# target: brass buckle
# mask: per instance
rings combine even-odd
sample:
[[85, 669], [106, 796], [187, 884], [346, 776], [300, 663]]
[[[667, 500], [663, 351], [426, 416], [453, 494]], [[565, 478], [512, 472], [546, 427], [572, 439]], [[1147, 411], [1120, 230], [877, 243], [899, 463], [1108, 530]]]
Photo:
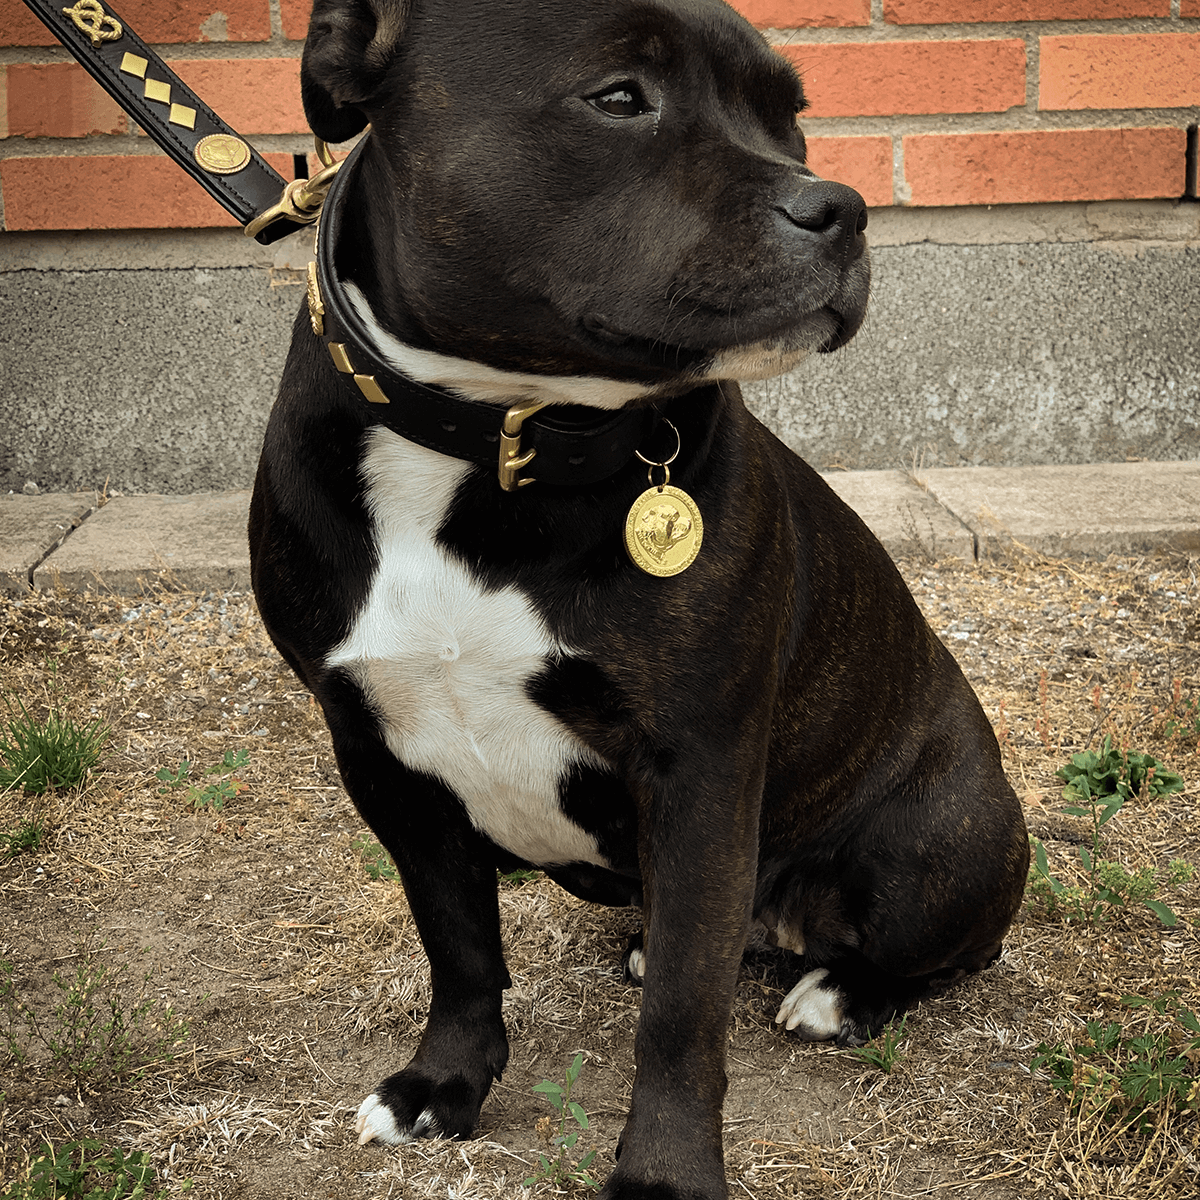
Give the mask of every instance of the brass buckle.
[[528, 401], [511, 407], [506, 413], [502, 425], [500, 441], [498, 476], [501, 488], [509, 493], [536, 481], [531, 477], [519, 477], [517, 473], [530, 463], [536, 454], [536, 449], [523, 450], [521, 443], [521, 428], [526, 419], [548, 405], [546, 401]]
[[317, 221], [328, 192], [341, 165], [341, 161], [335, 161], [327, 145], [319, 139], [314, 139], [318, 156], [324, 167], [310, 179], [294, 180], [286, 185], [279, 202], [254, 218], [244, 229], [245, 236], [253, 238], [264, 229], [283, 219], [297, 226], [311, 224]]

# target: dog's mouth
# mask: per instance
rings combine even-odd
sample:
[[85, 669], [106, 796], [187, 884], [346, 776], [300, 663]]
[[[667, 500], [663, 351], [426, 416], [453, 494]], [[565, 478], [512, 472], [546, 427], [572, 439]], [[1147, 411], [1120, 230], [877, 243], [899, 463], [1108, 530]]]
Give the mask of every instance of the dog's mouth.
[[724, 344], [724, 338], [711, 345], [691, 346], [643, 337], [629, 331], [601, 312], [587, 312], [579, 322], [586, 339], [613, 359], [630, 365], [639, 364], [694, 376], [707, 374], [707, 369], [714, 363], [745, 362], [743, 378], [766, 378], [787, 371], [813, 352], [830, 353], [851, 340], [862, 321], [863, 311], [844, 312], [827, 304], [783, 331]]

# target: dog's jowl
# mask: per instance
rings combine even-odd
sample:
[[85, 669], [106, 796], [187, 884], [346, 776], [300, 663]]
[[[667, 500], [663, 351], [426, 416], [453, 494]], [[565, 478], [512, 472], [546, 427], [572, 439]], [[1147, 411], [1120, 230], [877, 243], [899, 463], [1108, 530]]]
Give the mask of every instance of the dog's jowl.
[[725, 1041], [741, 954], [752, 931], [803, 958], [803, 977], [778, 1010], [781, 1028], [800, 1038], [861, 1041], [930, 988], [996, 958], [1026, 877], [1027, 837], [988, 722], [956, 665], [926, 625], [883, 549], [813, 472], [746, 412], [733, 379], [771, 376], [850, 340], [862, 319], [870, 284], [862, 198], [806, 169], [800, 82], [762, 37], [718, 0], [317, 0], [302, 65], [305, 106], [317, 136], [338, 143], [370, 127], [338, 174], [321, 222], [316, 266], [267, 433], [250, 517], [255, 591], [272, 638], [323, 707], [348, 793], [399, 867], [433, 973], [428, 1024], [412, 1063], [378, 1083], [358, 1114], [361, 1140], [468, 1136], [508, 1057], [495, 868], [531, 863], [585, 899], [642, 906], [644, 935], [626, 970], [643, 985], [633, 1099], [606, 1197], [723, 1197], [721, 1132]]

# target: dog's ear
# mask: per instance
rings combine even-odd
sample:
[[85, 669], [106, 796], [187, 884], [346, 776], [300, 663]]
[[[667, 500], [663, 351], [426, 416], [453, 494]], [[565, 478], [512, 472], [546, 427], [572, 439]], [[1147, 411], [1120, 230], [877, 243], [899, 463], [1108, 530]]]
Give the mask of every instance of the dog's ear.
[[369, 119], [366, 111], [403, 36], [412, 0], [315, 0], [302, 60], [301, 73], [302, 98], [308, 121], [317, 138], [337, 144], [363, 130]]

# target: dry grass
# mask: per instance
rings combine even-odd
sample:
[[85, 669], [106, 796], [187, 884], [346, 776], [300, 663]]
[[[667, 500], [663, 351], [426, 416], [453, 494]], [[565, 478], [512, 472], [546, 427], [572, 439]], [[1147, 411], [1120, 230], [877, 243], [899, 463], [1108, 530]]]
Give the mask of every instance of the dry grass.
[[[36, 1056], [27, 1069], [0, 1063], [0, 1179], [19, 1179], [39, 1141], [91, 1136], [151, 1152], [168, 1193], [189, 1177], [198, 1197], [516, 1197], [540, 1147], [536, 1121], [550, 1110], [529, 1088], [544, 1076], [560, 1080], [576, 1050], [586, 1059], [577, 1095], [594, 1121], [579, 1149], [599, 1148], [598, 1172], [608, 1171], [629, 1095], [639, 994], [620, 982], [620, 951], [638, 915], [587, 907], [543, 880], [502, 890], [505, 937], [514, 984], [505, 1001], [514, 1055], [471, 1143], [356, 1149], [349, 1116], [369, 1087], [411, 1053], [424, 1020], [429, 977], [399, 886], [368, 877], [355, 844], [363, 830], [337, 780], [327, 736], [315, 707], [271, 649], [248, 596], [163, 592], [144, 599], [65, 595], [0, 601], [0, 679], [35, 712], [53, 704], [80, 718], [103, 717], [115, 731], [106, 755], [84, 789], [41, 801], [50, 832], [44, 847], [0, 865], [0, 953], [30, 1004], [48, 1005], [52, 972], [86, 961], [129, 966], [192, 1023], [187, 1054], [136, 1082], [70, 1079]], [[726, 1143], [731, 1195], [778, 1198], [1200, 1196], [1200, 1125], [1194, 1112], [1155, 1111], [1143, 1134], [1076, 1108], [1029, 1068], [1038, 1043], [1078, 1038], [1087, 1019], [1139, 1022], [1119, 998], [1175, 990], [1191, 1008], [1200, 1003], [1200, 882], [1167, 897], [1181, 920], [1169, 930], [1143, 909], [1116, 912], [1099, 926], [1068, 922], [1033, 902], [1021, 913], [999, 964], [911, 1014], [898, 1067], [887, 1076], [845, 1052], [781, 1037], [771, 1021], [789, 966], [765, 957], [746, 963], [731, 1033]], [[1200, 731], [1169, 726], [1200, 694], [1200, 597], [1193, 560], [1048, 561], [1013, 548], [1005, 560], [976, 566], [909, 561], [901, 567], [932, 624], [959, 657], [997, 730], [1008, 770], [1058, 878], [1078, 882], [1085, 824], [1063, 814], [1055, 768], [1105, 735], [1156, 755], [1185, 777], [1184, 793], [1130, 803], [1106, 829], [1105, 854], [1132, 867], [1200, 860]], [[250, 751], [239, 794], [219, 811], [194, 807], [182, 789], [164, 789], [154, 773], [188, 758], [200, 769], [241, 748]], [[13, 830], [40, 803], [13, 791], [0, 796], [0, 832]]]

